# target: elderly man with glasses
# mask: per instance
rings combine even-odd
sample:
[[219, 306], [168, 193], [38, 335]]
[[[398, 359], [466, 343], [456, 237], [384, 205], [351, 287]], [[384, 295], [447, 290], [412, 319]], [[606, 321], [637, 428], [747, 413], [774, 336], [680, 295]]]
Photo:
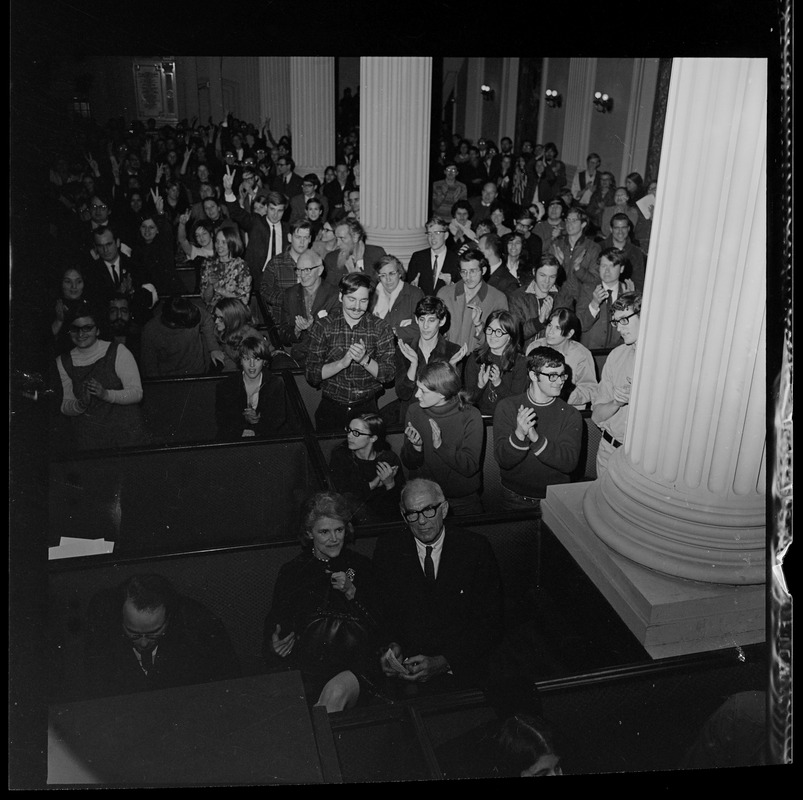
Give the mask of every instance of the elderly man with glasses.
[[224, 624], [201, 603], [179, 593], [167, 579], [157, 574], [139, 574], [131, 577], [115, 588], [98, 592], [89, 603], [86, 660], [88, 683], [86, 697], [103, 697], [239, 677], [242, 670]]
[[620, 294], [613, 304], [611, 324], [618, 329], [622, 343], [609, 354], [603, 367], [597, 395], [592, 405], [592, 419], [602, 432], [602, 439], [599, 444], [596, 463], [597, 477], [606, 469], [610, 455], [624, 443], [628, 417], [637, 342], [639, 336], [642, 295], [637, 290]]
[[525, 393], [505, 398], [499, 401], [494, 412], [494, 454], [499, 465], [503, 494], [501, 508], [505, 510], [532, 510], [540, 516], [540, 504], [548, 485], [568, 482], [578, 462], [582, 440], [583, 422], [579, 412], [559, 397], [568, 378], [564, 356], [554, 348], [543, 346], [531, 350], [526, 361], [530, 384]]
[[502, 587], [498, 565], [489, 543], [484, 536], [445, 521], [449, 507], [439, 484], [425, 479], [412, 479], [402, 490], [400, 512], [409, 530], [378, 537], [373, 559], [377, 584], [380, 588], [380, 607], [390, 640], [381, 657], [381, 667], [387, 678], [388, 691], [401, 697], [460, 688], [485, 688], [489, 685], [490, 657], [502, 638]]

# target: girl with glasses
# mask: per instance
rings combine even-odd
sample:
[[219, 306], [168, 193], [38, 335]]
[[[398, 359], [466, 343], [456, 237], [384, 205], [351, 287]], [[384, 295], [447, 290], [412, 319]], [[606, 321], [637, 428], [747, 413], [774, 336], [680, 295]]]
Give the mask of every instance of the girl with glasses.
[[497, 403], [501, 398], [520, 393], [526, 389], [528, 382], [526, 360], [520, 349], [520, 332], [518, 319], [506, 310], [495, 310], [488, 316], [484, 330], [484, 341], [467, 360], [465, 368], [465, 386], [472, 394], [472, 401], [483, 415], [492, 416]]
[[405, 440], [401, 453], [402, 463], [418, 477], [427, 478], [439, 483], [449, 504], [450, 511], [457, 515], [482, 513], [483, 509], [479, 494], [481, 483], [481, 456], [484, 438], [484, 428], [480, 411], [470, 403], [470, 392], [463, 390], [461, 380], [456, 368], [448, 363], [437, 361], [426, 364], [417, 380], [416, 400], [408, 407], [405, 419]]
[[346, 440], [333, 450], [329, 460], [329, 469], [332, 480], [337, 490], [354, 502], [356, 519], [360, 521], [389, 521], [397, 519], [402, 487], [406, 481], [399, 457], [388, 444], [385, 438], [385, 422], [378, 413], [368, 412], [351, 419], [346, 428]]

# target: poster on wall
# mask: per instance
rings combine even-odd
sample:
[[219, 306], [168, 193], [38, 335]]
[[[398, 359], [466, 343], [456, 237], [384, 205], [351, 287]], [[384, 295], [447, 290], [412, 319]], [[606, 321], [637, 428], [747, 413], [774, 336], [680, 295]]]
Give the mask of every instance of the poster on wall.
[[175, 62], [163, 60], [142, 59], [134, 62], [133, 69], [138, 118], [142, 120], [153, 119], [160, 123], [174, 123], [178, 121], [175, 93]]

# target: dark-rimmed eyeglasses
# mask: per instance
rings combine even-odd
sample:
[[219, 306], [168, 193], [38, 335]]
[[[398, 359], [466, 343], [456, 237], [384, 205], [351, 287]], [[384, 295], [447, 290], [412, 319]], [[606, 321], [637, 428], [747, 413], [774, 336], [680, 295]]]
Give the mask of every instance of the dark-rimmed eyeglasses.
[[634, 316], [638, 316], [638, 312], [634, 312], [630, 314], [616, 319], [615, 318], [611, 320], [611, 325], [615, 327], [619, 327], [620, 326], [625, 327], [629, 325], [629, 319]]
[[142, 639], [153, 640], [157, 640], [163, 637], [166, 633], [167, 621], [165, 621], [160, 628], [152, 632], [142, 633], [131, 630], [123, 626], [123, 634], [129, 641], [136, 641]]
[[300, 268], [296, 267], [294, 269], [295, 272], [302, 275], [308, 275], [314, 270], [318, 268], [323, 265], [317, 265], [313, 267], [304, 267]]
[[502, 329], [494, 329], [490, 327], [486, 327], [484, 330], [485, 334], [489, 337], [500, 338], [508, 334], [508, 332]]
[[89, 334], [97, 327], [95, 323], [90, 325], [86, 325], [80, 326], [72, 325], [69, 327], [69, 331], [71, 334], [78, 335], [82, 333], [85, 334]]
[[372, 435], [368, 432], [362, 431], [348, 427], [344, 429], [347, 434], [357, 437], [364, 436], [369, 436]]
[[404, 510], [403, 513], [404, 518], [409, 522], [415, 522], [422, 516], [427, 519], [434, 518], [444, 501], [440, 501], [436, 503], [419, 510]]
[[548, 378], [549, 382], [553, 383], [557, 381], [565, 381], [568, 377], [567, 372], [555, 373], [550, 373], [538, 372], [537, 374]]

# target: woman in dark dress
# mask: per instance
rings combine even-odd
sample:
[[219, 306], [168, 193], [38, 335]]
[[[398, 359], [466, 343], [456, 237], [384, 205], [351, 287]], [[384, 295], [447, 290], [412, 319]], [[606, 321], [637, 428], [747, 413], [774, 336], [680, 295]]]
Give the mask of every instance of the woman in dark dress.
[[377, 605], [371, 560], [345, 546], [346, 540], [353, 538], [350, 506], [342, 495], [332, 492], [317, 492], [301, 508], [301, 532], [302, 552], [280, 568], [275, 587], [272, 605], [264, 624], [263, 656], [269, 668], [300, 669], [308, 702], [315, 705], [324, 705], [329, 713], [352, 707], [374, 686], [374, 678], [378, 675], [379, 655], [378, 625], [371, 610]]
[[385, 440], [385, 421], [379, 414], [369, 412], [356, 417], [350, 421], [346, 431], [347, 439], [332, 452], [329, 464], [330, 474], [337, 489], [356, 504], [355, 517], [360, 520], [383, 521], [398, 519], [401, 489], [405, 481], [404, 474], [399, 456], [391, 449]]

